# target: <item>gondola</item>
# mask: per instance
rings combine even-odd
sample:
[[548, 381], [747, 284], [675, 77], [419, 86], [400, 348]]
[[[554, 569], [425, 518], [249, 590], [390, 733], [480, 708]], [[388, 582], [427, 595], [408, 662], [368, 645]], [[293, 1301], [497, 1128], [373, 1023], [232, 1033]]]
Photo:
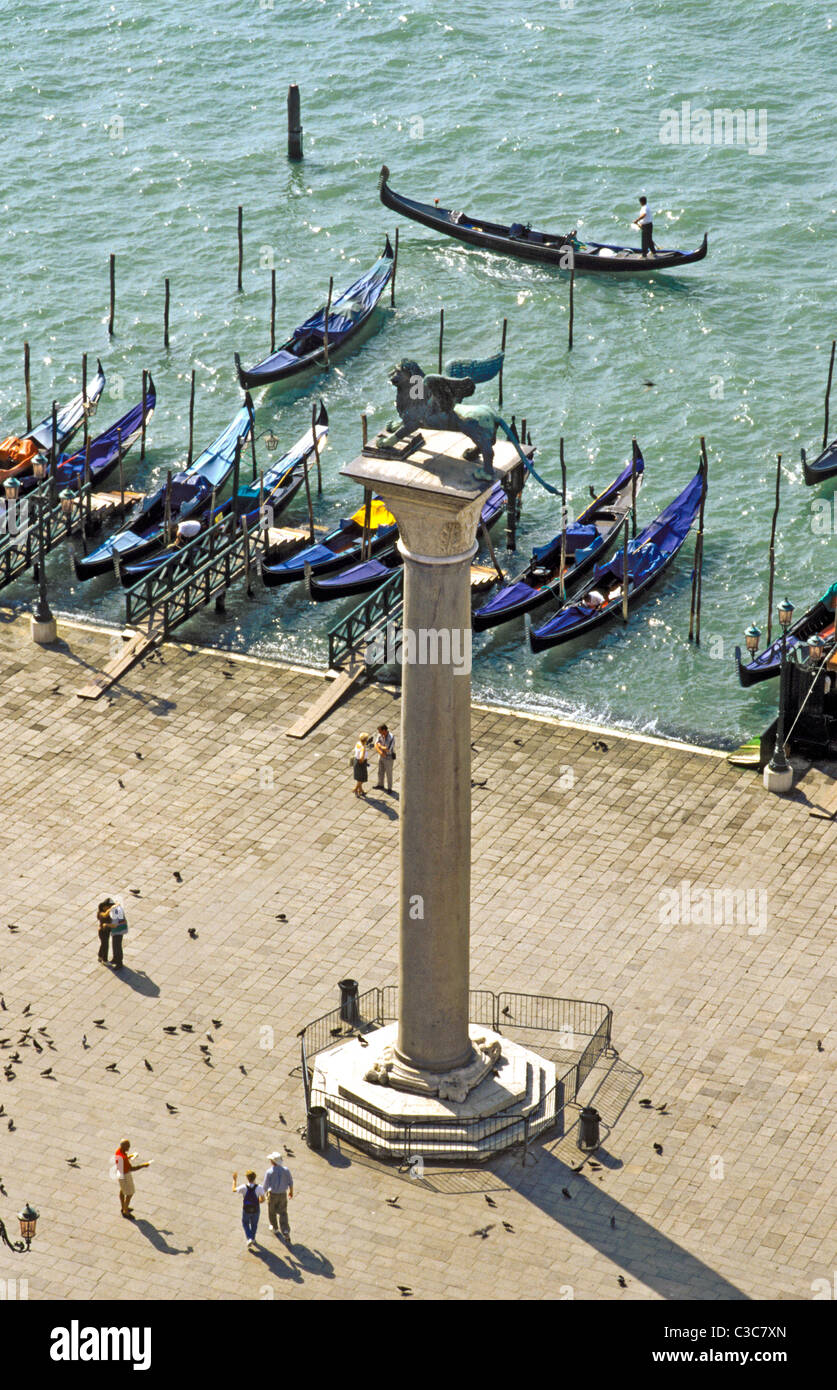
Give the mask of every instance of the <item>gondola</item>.
[[[307, 566], [315, 576], [344, 569], [360, 560], [366, 510], [365, 504], [352, 517], [341, 519], [339, 525], [320, 542], [312, 544], [283, 562], [275, 565], [262, 565], [262, 576], [266, 586], [272, 587], [303, 580]], [[397, 537], [397, 524], [380, 498], [372, 499], [370, 511], [370, 529], [367, 554], [370, 558], [391, 549]]]
[[[820, 600], [789, 627], [787, 638], [787, 648], [789, 652], [801, 647], [806, 647], [808, 639], [813, 637], [834, 638], [834, 611]], [[782, 638], [779, 637], [750, 661], [743, 661], [740, 645], [735, 647], [735, 658], [740, 684], [746, 688], [780, 675]]]
[[498, 224], [439, 206], [422, 203], [395, 193], [388, 185], [389, 170], [384, 164], [380, 177], [380, 197], [385, 206], [434, 230], [474, 246], [508, 255], [521, 260], [608, 274], [649, 273], [678, 268], [705, 259], [708, 247], [707, 233], [698, 249], [691, 251], [668, 249], [643, 258], [641, 248], [593, 242], [579, 242], [574, 234], [553, 234], [540, 232], [520, 223]]
[[[120, 453], [123, 460], [132, 446], [141, 437], [143, 421], [143, 407], [140, 401], [108, 429], [90, 441], [89, 454], [89, 467], [91, 483], [95, 486], [101, 486], [119, 465]], [[61, 455], [55, 472], [56, 484], [60, 487], [79, 487], [84, 480], [86, 464], [86, 451], [82, 449], [72, 454]], [[150, 373], [146, 395], [145, 425], [149, 422], [156, 406], [156, 389]], [[33, 476], [22, 479], [22, 489], [24, 493], [37, 484]]]
[[[94, 414], [106, 380], [100, 360], [97, 364], [97, 376], [88, 384], [86, 407], [83, 392], [79, 393], [56, 411], [55, 438], [59, 450], [68, 442], [82, 424], [86, 408], [89, 417]], [[11, 438], [18, 444], [34, 446], [22, 451], [26, 456], [20, 461], [9, 467], [0, 466], [0, 483], [11, 477], [25, 477], [32, 472], [34, 458], [39, 452], [51, 461], [53, 444], [53, 419], [51, 413], [22, 436]]]
[[[288, 381], [310, 368], [324, 366], [324, 342], [326, 306], [324, 305], [294, 331], [291, 337], [266, 359], [250, 369], [242, 368], [239, 353], [235, 354], [236, 371], [242, 388], [252, 390], [272, 383]], [[383, 253], [376, 263], [333, 302], [328, 315], [328, 338], [329, 360], [349, 345], [369, 320], [392, 276], [394, 254], [388, 236]]]
[[[374, 590], [402, 563], [402, 556], [394, 544], [377, 557], [346, 566], [335, 573], [327, 573], [318, 577], [312, 574], [309, 584], [310, 596], [317, 601], [326, 601], [355, 595]], [[481, 510], [481, 525], [489, 529], [495, 524], [505, 507], [507, 498], [501, 484], [496, 484]]]
[[[685, 541], [700, 507], [704, 478], [702, 466], [687, 486], [652, 523], [628, 545], [628, 601], [630, 607], [654, 584], [671, 564]], [[584, 635], [622, 613], [622, 592], [624, 557], [621, 552], [606, 565], [595, 568], [591, 585], [582, 593], [577, 593], [572, 601], [566, 604], [543, 626], [530, 632], [530, 647], [537, 652]], [[596, 591], [602, 595], [603, 602], [594, 607], [584, 607], [584, 600]]]
[[801, 453], [804, 481], [809, 487], [837, 475], [837, 438], [834, 438], [811, 463], [807, 461], [806, 451], [802, 448]]
[[[616, 538], [632, 505], [634, 464], [630, 463], [613, 483], [581, 512], [566, 529], [564, 583], [565, 591], [570, 588], [603, 557]], [[552, 540], [533, 550], [532, 559], [517, 579], [505, 585], [485, 604], [473, 614], [474, 631], [483, 631], [537, 608], [556, 597], [556, 587], [560, 581], [562, 538], [559, 532]], [[644, 472], [644, 461], [639, 454], [636, 463], [636, 493], [640, 489]]]
[[[262, 504], [273, 525], [303, 485], [305, 465], [315, 454], [313, 430], [309, 429], [303, 437], [265, 472], [263, 478], [238, 489], [235, 504], [237, 526], [245, 518], [249, 530], [262, 522]], [[120, 566], [120, 576], [124, 584], [129, 585], [142, 578], [175, 556], [183, 553], [183, 547], [171, 546]], [[230, 497], [211, 510], [211, 503], [200, 513], [193, 514], [194, 519], [200, 520], [206, 533], [210, 525], [231, 515], [234, 500]], [[329, 425], [327, 411], [322, 401], [316, 423], [317, 448], [322, 447], [327, 439]]]
[[77, 579], [84, 580], [109, 572], [114, 566], [114, 555], [122, 562], [163, 546], [166, 532], [166, 498], [169, 494], [169, 521], [172, 526], [200, 511], [213, 494], [225, 486], [233, 469], [237, 442], [245, 443], [253, 424], [252, 402], [248, 399], [231, 423], [189, 468], [172, 476], [170, 493], [166, 484], [148, 495], [123, 527], [87, 556], [73, 556]]

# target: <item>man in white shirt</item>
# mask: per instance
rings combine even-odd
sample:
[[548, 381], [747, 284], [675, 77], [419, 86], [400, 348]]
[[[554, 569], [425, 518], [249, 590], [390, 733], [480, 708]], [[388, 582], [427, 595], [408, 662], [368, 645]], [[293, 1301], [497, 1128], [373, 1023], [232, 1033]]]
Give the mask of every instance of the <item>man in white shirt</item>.
[[200, 534], [201, 528], [201, 523], [196, 519], [187, 519], [178, 523], [175, 541], [175, 545], [180, 546], [185, 544]]
[[393, 774], [393, 768], [395, 757], [395, 738], [386, 725], [382, 723], [378, 728], [375, 745], [375, 749], [379, 756], [377, 789], [384, 789], [384, 783], [386, 779], [386, 789], [392, 792]]
[[262, 1186], [268, 1200], [268, 1215], [271, 1228], [275, 1235], [280, 1233], [286, 1243], [290, 1245], [290, 1232], [287, 1201], [294, 1196], [293, 1179], [290, 1171], [284, 1162], [281, 1150], [276, 1150], [268, 1156], [271, 1167], [266, 1171]]
[[633, 225], [639, 228], [642, 234], [642, 256], [646, 257], [649, 253], [656, 254], [657, 249], [653, 240], [653, 215], [652, 210], [645, 196], [641, 196], [639, 200], [641, 207], [640, 213]]

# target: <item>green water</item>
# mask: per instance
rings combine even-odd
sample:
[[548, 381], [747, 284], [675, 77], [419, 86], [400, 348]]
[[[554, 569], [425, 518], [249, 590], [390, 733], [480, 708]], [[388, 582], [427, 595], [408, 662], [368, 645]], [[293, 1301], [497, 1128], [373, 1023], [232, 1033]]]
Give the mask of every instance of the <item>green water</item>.
[[[31, 342], [34, 416], [79, 388], [81, 352], [101, 357], [111, 381], [95, 420], [104, 429], [138, 397], [142, 367], [151, 368], [159, 394], [145, 465], [128, 464], [129, 481], [152, 486], [185, 457], [189, 370], [197, 368], [196, 447], [204, 447], [238, 408], [232, 352], [253, 363], [269, 348], [270, 261], [277, 268], [279, 337], [309, 314], [324, 296], [330, 274], [341, 288], [373, 262], [396, 220], [377, 200], [377, 171], [386, 160], [394, 188], [417, 197], [600, 240], [628, 241], [640, 191], [652, 201], [658, 243], [693, 248], [709, 230], [709, 259], [677, 275], [619, 281], [576, 279], [574, 351], [566, 352], [568, 277], [474, 251], [402, 221], [396, 310], [384, 309], [378, 333], [313, 387], [258, 400], [258, 427], [291, 444], [308, 424], [312, 389], [325, 398], [333, 422], [317, 519], [325, 525], [360, 502], [337, 472], [359, 450], [361, 410], [374, 428], [393, 414], [387, 367], [405, 354], [434, 367], [440, 306], [445, 308], [445, 356], [491, 353], [508, 318], [504, 413], [527, 417], [542, 473], [556, 480], [559, 436], [564, 435], [573, 511], [625, 462], [635, 433], [648, 463], [639, 524], [648, 522], [692, 476], [704, 433], [710, 458], [701, 650], [687, 644], [692, 544], [632, 618], [591, 643], [533, 656], [521, 621], [475, 639], [475, 697], [705, 741], [734, 743], [768, 722], [776, 684], [745, 693], [736, 681], [731, 651], [751, 620], [766, 626], [768, 536], [777, 451], [784, 455], [776, 597], [787, 592], [802, 611], [836, 575], [833, 534], [815, 534], [798, 451], [818, 452], [828, 349], [837, 327], [835, 300], [834, 28], [824, 3], [638, 3], [508, 4], [355, 3], [188, 0], [165, 14], [149, 2], [100, 6], [80, 0], [50, 9], [6, 3], [0, 10], [4, 168], [0, 334], [0, 419], [5, 434], [23, 426], [22, 342]], [[325, 629], [340, 610], [258, 586], [254, 601], [232, 593], [224, 620], [207, 612], [181, 631], [188, 639], [319, 665], [325, 660]], [[682, 104], [765, 112], [766, 147], [661, 143], [662, 113]], [[65, 550], [49, 557], [51, 592], [58, 611], [120, 624], [123, 598], [107, 581], [77, 585]], [[554, 497], [527, 485], [516, 566], [560, 525]], [[291, 80], [302, 88], [305, 163], [292, 167], [285, 159], [285, 94]], [[117, 253], [116, 335], [107, 339], [108, 252]], [[237, 294], [236, 209], [244, 205], [244, 289]], [[162, 350], [163, 281], [172, 284], [171, 350]], [[27, 580], [0, 594], [3, 604], [24, 606], [33, 592]]]

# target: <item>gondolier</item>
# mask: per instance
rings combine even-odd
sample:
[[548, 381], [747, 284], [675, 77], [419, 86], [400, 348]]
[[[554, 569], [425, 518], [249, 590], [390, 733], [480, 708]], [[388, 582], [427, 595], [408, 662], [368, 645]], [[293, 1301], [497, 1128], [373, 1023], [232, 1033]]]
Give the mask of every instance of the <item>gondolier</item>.
[[640, 196], [639, 200], [641, 207], [640, 213], [633, 224], [642, 232], [642, 256], [646, 257], [649, 253], [656, 255], [657, 249], [653, 240], [653, 214], [650, 206], [645, 196]]

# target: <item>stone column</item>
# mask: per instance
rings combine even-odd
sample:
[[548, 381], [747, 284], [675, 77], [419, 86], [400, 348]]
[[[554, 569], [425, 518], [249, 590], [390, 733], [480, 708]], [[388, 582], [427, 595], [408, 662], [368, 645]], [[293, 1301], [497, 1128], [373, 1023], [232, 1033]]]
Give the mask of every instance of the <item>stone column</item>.
[[427, 1081], [414, 1073], [446, 1073], [473, 1064], [475, 1052], [469, 1036], [470, 754], [471, 637], [470, 570], [481, 509], [491, 485], [477, 478], [460, 454], [471, 443], [462, 436], [424, 430], [425, 447], [407, 461], [363, 456], [341, 470], [381, 496], [398, 521], [405, 569], [402, 632], [402, 724], [400, 748], [400, 987], [398, 1036], [389, 1081], [395, 1087], [424, 1089]]

